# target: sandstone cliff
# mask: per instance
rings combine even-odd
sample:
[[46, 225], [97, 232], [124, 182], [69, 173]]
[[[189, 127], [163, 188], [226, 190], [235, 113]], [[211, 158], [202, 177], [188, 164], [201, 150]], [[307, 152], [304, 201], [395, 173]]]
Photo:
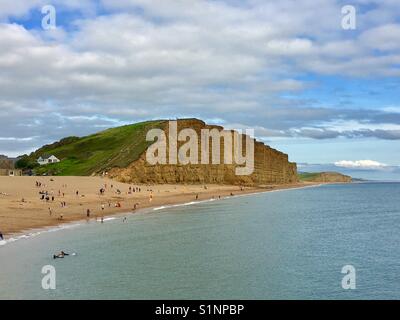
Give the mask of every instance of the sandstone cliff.
[[[246, 185], [256, 185], [281, 184], [297, 182], [297, 165], [288, 161], [288, 155], [269, 147], [261, 142], [255, 141], [254, 148], [254, 172], [249, 175], [236, 175], [235, 170], [238, 166], [235, 164], [218, 164], [196, 164], [180, 165], [162, 164], [150, 165], [146, 159], [146, 155], [145, 151], [138, 160], [134, 161], [125, 168], [115, 167], [109, 170], [109, 177], [116, 179], [122, 182], [141, 183], [186, 183], [190, 184], [203, 183]], [[178, 131], [188, 128], [193, 128], [200, 137], [200, 129], [214, 129], [223, 130], [223, 127], [206, 125], [203, 121], [195, 119], [177, 120]], [[224, 143], [222, 138], [220, 149], [222, 158], [224, 153]], [[168, 136], [168, 121], [165, 121], [165, 125], [163, 128]], [[246, 150], [245, 137], [243, 136], [244, 153]], [[185, 143], [186, 142], [178, 142], [178, 148]], [[201, 148], [199, 145], [199, 158], [201, 157], [200, 152]], [[211, 160], [211, 153], [209, 157]]]

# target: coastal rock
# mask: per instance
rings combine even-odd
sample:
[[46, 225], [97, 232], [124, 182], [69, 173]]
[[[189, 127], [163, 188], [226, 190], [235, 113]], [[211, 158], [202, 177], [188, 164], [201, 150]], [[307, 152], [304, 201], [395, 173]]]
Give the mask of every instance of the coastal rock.
[[[111, 168], [108, 173], [110, 178], [116, 179], [122, 182], [137, 183], [149, 183], [156, 184], [163, 183], [174, 184], [179, 183], [186, 184], [204, 184], [208, 183], [221, 184], [246, 185], [248, 186], [274, 184], [285, 184], [297, 182], [297, 168], [296, 164], [288, 161], [288, 155], [274, 149], [259, 141], [255, 141], [254, 148], [254, 170], [253, 174], [240, 176], [235, 174], [236, 164], [219, 164], [195, 164], [181, 165], [161, 164], [151, 165], [146, 160], [146, 151], [135, 161], [124, 168], [118, 167]], [[203, 121], [196, 119], [183, 119], [177, 121], [178, 131], [188, 128], [194, 129], [199, 136], [202, 129], [213, 129], [224, 130], [219, 126], [208, 125]], [[221, 158], [225, 152], [222, 138], [220, 148]], [[168, 125], [166, 120], [165, 130], [168, 140]], [[178, 148], [185, 143], [186, 142], [178, 142]], [[199, 160], [201, 147], [199, 142]], [[246, 143], [243, 141], [244, 153]], [[209, 154], [211, 160], [211, 147]], [[245, 135], [242, 140], [245, 141]]]

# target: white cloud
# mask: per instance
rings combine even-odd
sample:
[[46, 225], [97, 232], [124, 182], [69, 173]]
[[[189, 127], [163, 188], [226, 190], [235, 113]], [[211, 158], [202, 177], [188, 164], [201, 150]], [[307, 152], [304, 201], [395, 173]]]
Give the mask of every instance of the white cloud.
[[36, 138], [34, 137], [17, 138], [15, 137], [0, 137], [0, 141], [9, 141], [18, 142], [27, 141], [31, 141]]
[[[285, 136], [293, 133], [318, 138], [336, 137], [339, 132], [355, 130], [392, 130], [390, 137], [398, 138], [399, 123], [369, 123], [370, 115], [363, 116], [351, 110], [330, 110], [326, 108], [312, 108], [307, 100], [285, 98], [284, 94], [293, 94], [317, 84], [300, 77], [306, 72], [353, 77], [363, 75], [385, 76], [400, 74], [396, 67], [400, 62], [400, 47], [384, 43], [397, 39], [398, 25], [388, 16], [384, 26], [372, 15], [364, 17], [371, 23], [350, 37], [340, 27], [340, 1], [325, 0], [273, 1], [250, 0], [242, 2], [193, 0], [101, 0], [102, 15], [95, 16], [98, 1], [56, 1], [48, 1], [55, 5], [58, 15], [77, 10], [82, 14], [61, 21], [56, 34], [38, 29], [30, 30], [16, 23], [0, 23], [0, 47], [8, 49], [0, 52], [0, 128], [11, 137], [37, 136], [38, 144], [70, 134], [86, 134], [89, 130], [80, 119], [93, 119], [91, 128], [107, 125], [103, 119], [109, 119], [109, 123], [125, 123], [145, 119], [187, 116], [222, 119], [228, 123], [243, 123], [247, 128], [250, 124], [263, 136]], [[0, 3], [1, 18], [5, 21], [11, 17], [27, 15], [32, 8], [38, 8], [45, 2], [40, 0], [22, 0], [17, 2], [6, 0]], [[395, 5], [388, 0], [384, 5], [377, 3], [374, 8], [388, 14], [395, 14], [384, 6], [391, 7]], [[382, 54], [375, 56], [375, 49], [382, 49]], [[385, 137], [384, 133], [378, 132], [376, 136]], [[385, 41], [374, 38], [383, 35]], [[52, 125], [51, 134], [45, 129]], [[68, 29], [61, 23], [69, 23]]]
[[387, 24], [385, 25], [379, 26], [375, 28], [370, 29], [363, 33], [360, 37], [360, 41], [366, 46], [375, 50], [386, 51], [396, 51], [400, 49], [400, 24]]
[[352, 161], [346, 160], [342, 160], [334, 163], [335, 166], [340, 167], [356, 169], [373, 169], [377, 170], [378, 169], [384, 169], [389, 166], [386, 165], [386, 164], [371, 160], [362, 160]]
[[[361, 115], [359, 120], [345, 120], [341, 119], [329, 121], [324, 121], [319, 124], [326, 129], [339, 132], [339, 133], [343, 133], [352, 131], [373, 130], [383, 130], [390, 131], [400, 130], [400, 124], [382, 123], [372, 123], [367, 120], [367, 116], [365, 116], [365, 119], [361, 119], [362, 115]], [[389, 112], [391, 113], [395, 111], [391, 110], [387, 110], [386, 108], [385, 112]]]
[[43, 0], [21, 0], [17, 1], [13, 0], [2, 0], [0, 3], [0, 19], [2, 19], [10, 17], [17, 17], [25, 15], [34, 7], [41, 5], [43, 2]]

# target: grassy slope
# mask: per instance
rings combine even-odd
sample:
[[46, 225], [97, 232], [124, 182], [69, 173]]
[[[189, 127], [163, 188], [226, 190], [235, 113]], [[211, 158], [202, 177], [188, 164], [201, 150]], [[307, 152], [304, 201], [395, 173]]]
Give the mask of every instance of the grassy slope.
[[313, 181], [319, 177], [320, 175], [320, 173], [315, 173], [301, 172], [303, 173], [298, 173], [298, 177], [300, 181]]
[[28, 156], [31, 160], [36, 159], [40, 156], [45, 154], [49, 155], [53, 154], [62, 161], [59, 163], [42, 166], [36, 169], [36, 174], [50, 173], [56, 175], [90, 175], [94, 173], [98, 173], [111, 167], [125, 167], [139, 158], [139, 157], [151, 143], [146, 141], [145, 137], [148, 130], [152, 128], [164, 128], [164, 121], [150, 121], [109, 129], [86, 137], [78, 138], [71, 138], [65, 142], [60, 142], [50, 145], [45, 146]]
[[313, 182], [328, 181], [332, 182], [337, 181], [339, 182], [347, 178], [351, 179], [351, 177], [337, 172], [319, 172], [315, 173], [301, 172], [302, 173], [298, 173], [298, 175], [299, 181], [308, 182]]

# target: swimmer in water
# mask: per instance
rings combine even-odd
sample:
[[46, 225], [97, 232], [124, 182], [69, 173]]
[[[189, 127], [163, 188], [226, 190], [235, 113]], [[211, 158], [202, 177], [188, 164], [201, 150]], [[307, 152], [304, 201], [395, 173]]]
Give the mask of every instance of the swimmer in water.
[[53, 259], [62, 258], [66, 257], [64, 256], [69, 256], [69, 254], [64, 252], [65, 251], [61, 251], [59, 254], [55, 255], [53, 255]]

